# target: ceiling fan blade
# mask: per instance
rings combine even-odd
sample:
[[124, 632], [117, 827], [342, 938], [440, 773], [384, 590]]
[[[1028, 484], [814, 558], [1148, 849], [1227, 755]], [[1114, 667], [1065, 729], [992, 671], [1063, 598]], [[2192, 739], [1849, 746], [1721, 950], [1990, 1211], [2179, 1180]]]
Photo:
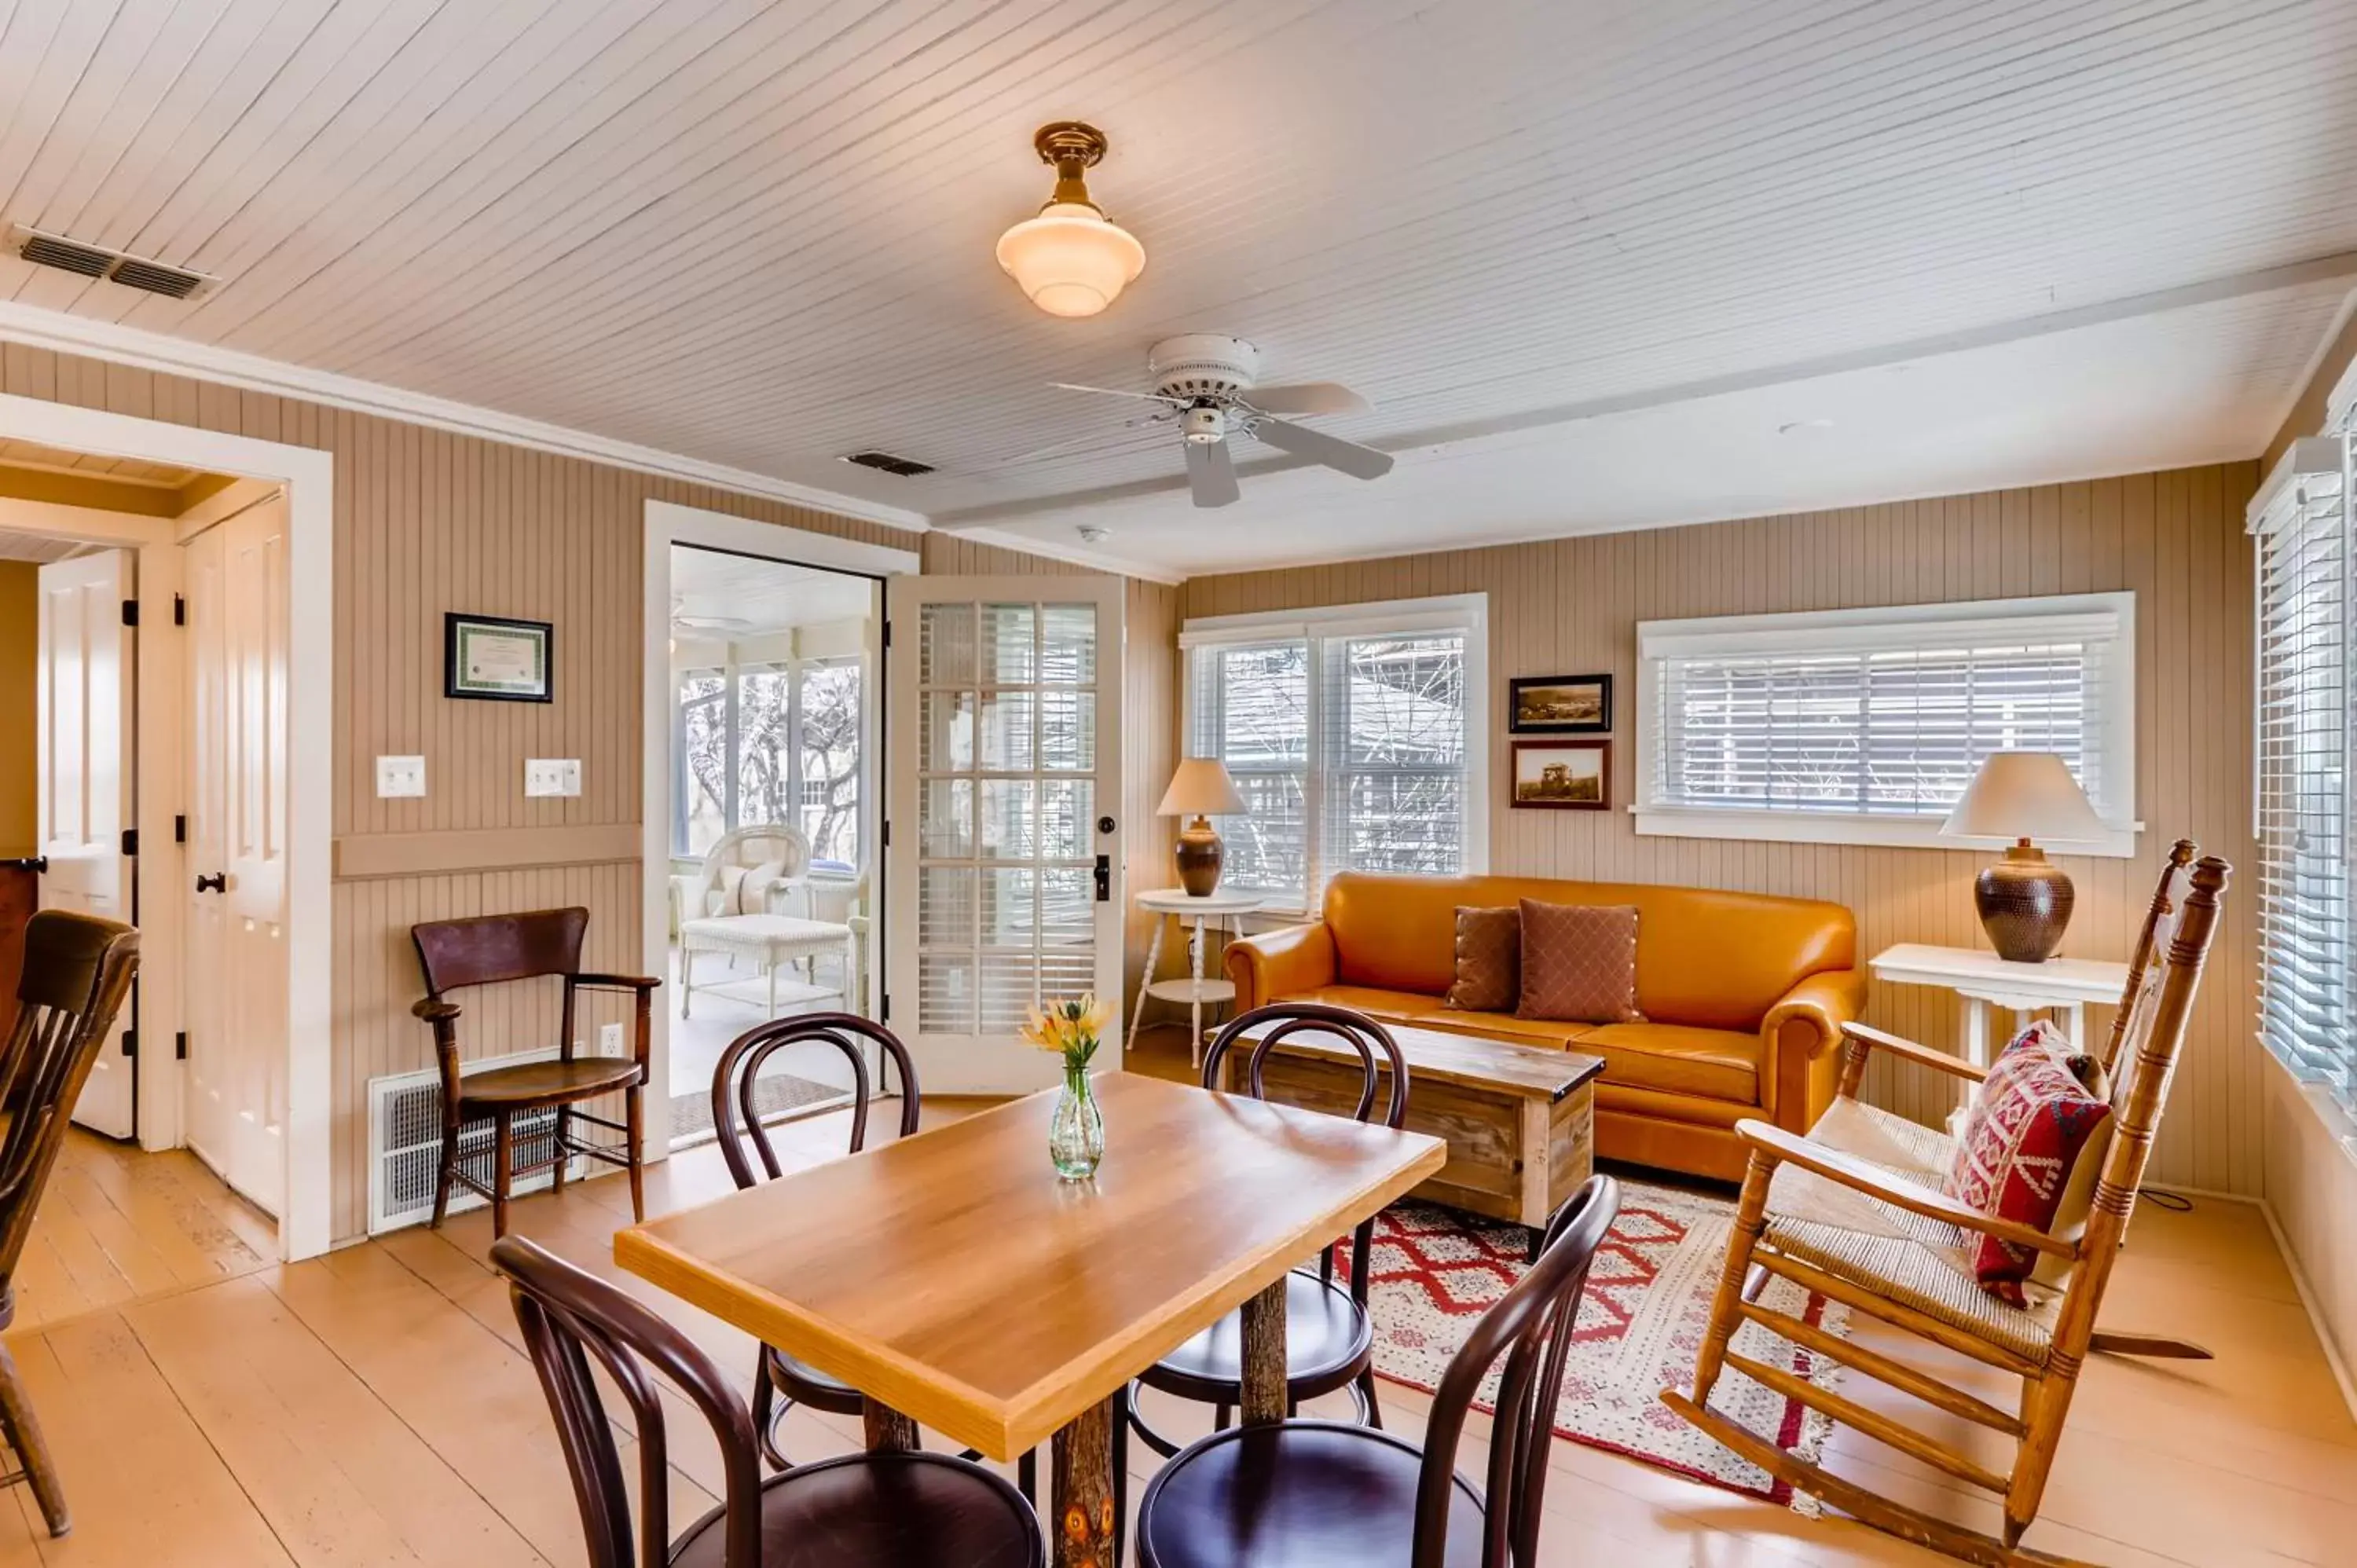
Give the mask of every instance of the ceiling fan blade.
[[1159, 393], [1112, 389], [1072, 383], [1052, 382], [1049, 384], [1051, 388], [1097, 395], [1109, 395], [1159, 403], [1185, 407], [1183, 401]]
[[1254, 388], [1242, 398], [1254, 408], [1277, 415], [1312, 415], [1349, 413], [1369, 412], [1372, 405], [1361, 395], [1339, 382], [1323, 381]]
[[1199, 508], [1221, 508], [1240, 500], [1241, 491], [1226, 441], [1202, 443], [1185, 442], [1186, 465], [1195, 506]]
[[1395, 461], [1390, 454], [1279, 419], [1265, 418], [1253, 422], [1250, 427], [1254, 438], [1355, 478], [1371, 480], [1387, 474]]

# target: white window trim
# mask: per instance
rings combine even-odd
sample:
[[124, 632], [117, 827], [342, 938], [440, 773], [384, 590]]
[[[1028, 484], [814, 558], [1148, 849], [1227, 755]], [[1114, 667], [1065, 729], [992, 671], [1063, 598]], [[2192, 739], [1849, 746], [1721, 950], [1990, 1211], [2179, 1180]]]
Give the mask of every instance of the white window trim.
[[[1467, 788], [1463, 816], [1463, 874], [1485, 875], [1489, 866], [1490, 722], [1488, 599], [1486, 592], [1401, 600], [1356, 603], [1302, 609], [1191, 618], [1183, 623], [1178, 641], [1182, 676], [1181, 723], [1192, 711], [1193, 661], [1183, 655], [1198, 647], [1254, 644], [1290, 639], [1449, 631], [1465, 633], [1465, 740]], [[1309, 790], [1308, 832], [1314, 844], [1318, 831], [1319, 790]], [[1270, 902], [1260, 912], [1270, 915], [1307, 915], [1308, 907]], [[1313, 681], [1308, 697], [1313, 732], [1318, 720], [1318, 682]]]
[[1658, 709], [1660, 665], [1668, 657], [1770, 651], [1794, 648], [1854, 650], [1912, 645], [1925, 626], [1969, 626], [1976, 635], [2062, 636], [2114, 628], [2126, 678], [2109, 683], [2104, 724], [2107, 755], [2105, 777], [2121, 780], [2105, 838], [2097, 843], [2056, 847], [2057, 853], [2113, 858], [2132, 857], [2144, 824], [2136, 818], [2135, 594], [2122, 592], [1641, 622], [1639, 626], [1636, 725], [1638, 799], [1630, 808], [1639, 835], [1946, 850], [2004, 849], [2007, 839], [1945, 836], [1940, 818], [1859, 812], [1701, 809], [1658, 802], [1651, 730]]

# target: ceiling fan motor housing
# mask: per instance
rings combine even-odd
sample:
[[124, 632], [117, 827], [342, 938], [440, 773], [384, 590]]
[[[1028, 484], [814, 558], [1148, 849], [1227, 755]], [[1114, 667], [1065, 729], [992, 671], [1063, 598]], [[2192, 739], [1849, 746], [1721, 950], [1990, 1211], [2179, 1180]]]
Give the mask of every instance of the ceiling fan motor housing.
[[1149, 369], [1157, 392], [1171, 398], [1228, 400], [1248, 391], [1256, 383], [1260, 351], [1250, 342], [1225, 334], [1190, 333], [1162, 339], [1149, 349]]

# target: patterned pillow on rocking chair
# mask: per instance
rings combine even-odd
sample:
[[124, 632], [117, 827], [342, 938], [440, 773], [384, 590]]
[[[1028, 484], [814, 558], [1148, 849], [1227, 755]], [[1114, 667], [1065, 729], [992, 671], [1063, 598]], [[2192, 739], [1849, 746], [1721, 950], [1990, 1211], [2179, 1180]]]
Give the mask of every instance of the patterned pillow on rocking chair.
[[[2022, 1030], [1994, 1062], [1974, 1100], [1956, 1140], [1954, 1158], [1944, 1185], [1946, 1194], [1983, 1213], [2050, 1231], [2082, 1153], [2110, 1119], [2112, 1105], [2074, 1072], [2067, 1041], [2052, 1025], [2040, 1020]], [[1976, 1240], [1974, 1261], [1975, 1278], [1989, 1294], [2018, 1306], [2026, 1300], [2022, 1286], [2039, 1260], [2033, 1251], [1989, 1237]]]

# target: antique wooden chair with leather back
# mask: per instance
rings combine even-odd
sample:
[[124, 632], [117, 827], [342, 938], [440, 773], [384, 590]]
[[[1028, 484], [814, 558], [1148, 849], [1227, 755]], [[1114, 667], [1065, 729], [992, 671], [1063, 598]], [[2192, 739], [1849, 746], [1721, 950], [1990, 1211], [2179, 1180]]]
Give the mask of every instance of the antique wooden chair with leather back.
[[[516, 1316], [552, 1411], [586, 1530], [588, 1568], [763, 1568], [763, 1564], [824, 1563], [834, 1568], [1038, 1568], [1046, 1561], [1046, 1541], [1036, 1514], [1013, 1486], [994, 1473], [959, 1457], [919, 1451], [857, 1453], [800, 1466], [764, 1479], [751, 1415], [726, 1377], [684, 1335], [618, 1289], [517, 1236], [494, 1242], [491, 1262], [510, 1281]], [[673, 1541], [669, 1524], [669, 1450], [665, 1408], [654, 1374], [672, 1384], [709, 1425], [718, 1446], [723, 1500]], [[637, 1541], [616, 1433], [591, 1372], [593, 1362], [606, 1372], [630, 1408], [640, 1467]]]
[[[71, 912], [48, 909], [33, 915], [25, 929], [23, 965], [16, 991], [16, 1011], [0, 1053], [0, 1105], [8, 1114], [0, 1136], [0, 1330], [14, 1319], [14, 1274], [33, 1225], [37, 1208], [69, 1128], [70, 1112], [131, 985], [138, 957], [138, 934], [129, 925]], [[21, 1466], [4, 1484], [28, 1483], [53, 1537], [67, 1534], [71, 1522], [60, 1483], [14, 1359], [0, 1343], [0, 1429]]]
[[[431, 1026], [441, 1078], [442, 1138], [433, 1225], [443, 1223], [453, 1184], [462, 1184], [491, 1202], [495, 1235], [504, 1235], [513, 1179], [547, 1167], [560, 1190], [568, 1156], [577, 1154], [626, 1168], [635, 1217], [644, 1219], [641, 1142], [643, 1090], [649, 1076], [651, 994], [661, 981], [630, 975], [581, 972], [580, 957], [588, 918], [587, 908], [571, 908], [418, 924], [411, 929], [427, 993], [412, 1012]], [[554, 979], [562, 986], [555, 1059], [462, 1072], [457, 1025], [463, 1010], [445, 994], [455, 990], [536, 980]], [[631, 1057], [576, 1056], [576, 998], [584, 991], [633, 993], [636, 1025]], [[514, 1121], [522, 1114], [554, 1110], [549, 1157], [518, 1170], [514, 1164]], [[487, 1118], [493, 1122], [492, 1174], [486, 1183], [463, 1167], [459, 1149], [461, 1130], [468, 1122]], [[576, 1108], [581, 1102], [619, 1091], [626, 1112], [621, 1123]], [[576, 1121], [624, 1134], [622, 1151], [574, 1136]], [[506, 1052], [531, 1048], [522, 1041], [503, 1041]]]
[[[1286, 1324], [1288, 1406], [1345, 1388], [1351, 1389], [1362, 1422], [1381, 1427], [1372, 1372], [1372, 1322], [1368, 1308], [1368, 1272], [1374, 1221], [1372, 1216], [1354, 1231], [1348, 1287], [1334, 1281], [1334, 1247], [1320, 1251], [1316, 1273], [1297, 1270], [1287, 1277]], [[1404, 1127], [1409, 1095], [1409, 1070], [1395, 1041], [1377, 1021], [1350, 1009], [1321, 1004], [1282, 1001], [1242, 1014], [1220, 1029], [1203, 1060], [1203, 1087], [1220, 1090], [1240, 1070], [1244, 1091], [1265, 1099], [1264, 1067], [1269, 1053], [1291, 1034], [1315, 1034], [1338, 1037], [1357, 1049], [1363, 1075], [1354, 1119], [1365, 1123], [1383, 1101], [1382, 1125]], [[1136, 1383], [1173, 1396], [1214, 1405], [1214, 1425], [1223, 1427], [1242, 1397], [1242, 1314], [1232, 1312], [1141, 1373]], [[1125, 1396], [1127, 1421], [1149, 1446], [1167, 1457], [1178, 1450], [1142, 1418], [1133, 1387]], [[1241, 1047], [1242, 1062], [1232, 1068], [1228, 1058]]]
[[[1620, 1210], [1620, 1191], [1612, 1178], [1598, 1175], [1582, 1186], [1548, 1223], [1535, 1263], [1486, 1312], [1454, 1355], [1433, 1398], [1422, 1444], [1361, 1424], [1300, 1420], [1219, 1431], [1184, 1449], [1157, 1473], [1142, 1498], [1135, 1528], [1139, 1568], [1305, 1568], [1400, 1563], [1404, 1541], [1412, 1568], [1526, 1568], [1535, 1563], [1549, 1457], [1566, 1363], [1589, 1267]], [[1487, 1377], [1502, 1358], [1484, 1487], [1478, 1488], [1457, 1472], [1457, 1455], [1469, 1413]]]

